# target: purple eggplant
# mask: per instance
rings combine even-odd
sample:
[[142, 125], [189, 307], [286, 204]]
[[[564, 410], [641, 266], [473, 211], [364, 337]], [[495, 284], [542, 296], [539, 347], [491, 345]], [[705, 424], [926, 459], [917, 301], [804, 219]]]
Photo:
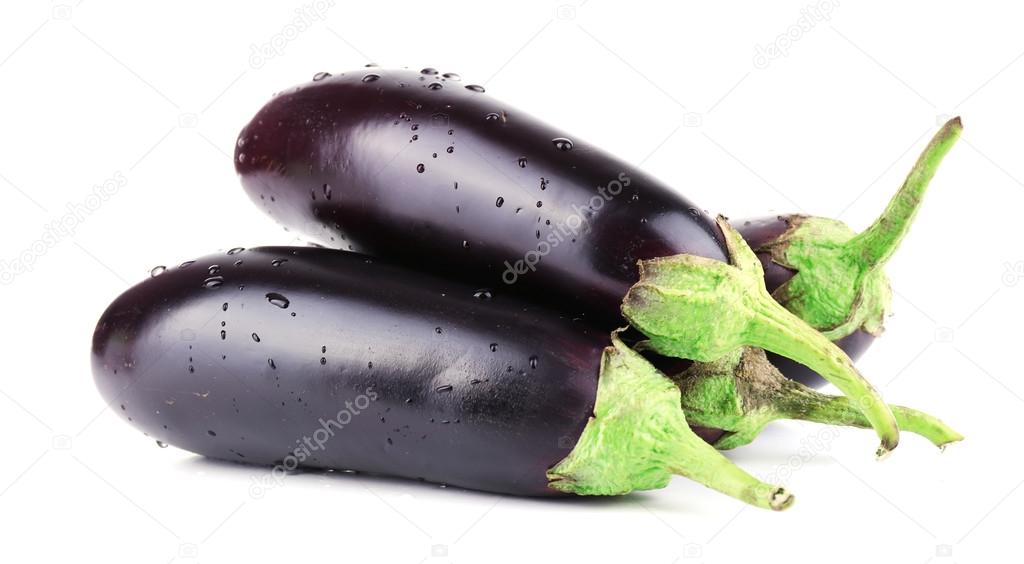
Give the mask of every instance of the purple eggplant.
[[636, 167], [486, 95], [482, 89], [432, 71], [370, 69], [331, 76], [277, 94], [244, 128], [238, 138], [234, 164], [247, 194], [260, 208], [283, 225], [323, 245], [393, 259], [419, 269], [443, 273], [495, 288], [511, 286], [533, 300], [556, 304], [565, 312], [611, 330], [621, 324], [620, 304], [628, 289], [637, 281], [637, 260], [686, 253], [726, 261], [726, 249], [714, 222], [699, 207]]
[[615, 337], [499, 290], [487, 291], [355, 254], [315, 248], [267, 247], [212, 255], [168, 269], [124, 292], [103, 313], [93, 336], [93, 371], [100, 393], [119, 415], [153, 438], [209, 457], [293, 469], [299, 467], [347, 469], [517, 495], [616, 494], [665, 486], [672, 473], [685, 475], [762, 508], [783, 509], [792, 496], [745, 473], [688, 429], [678, 387]]

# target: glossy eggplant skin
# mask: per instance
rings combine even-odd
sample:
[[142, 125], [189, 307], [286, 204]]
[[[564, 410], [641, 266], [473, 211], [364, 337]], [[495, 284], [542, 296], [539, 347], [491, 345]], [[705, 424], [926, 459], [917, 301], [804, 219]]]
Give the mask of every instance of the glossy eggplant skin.
[[[792, 278], [795, 272], [774, 262], [769, 252], [760, 249], [782, 236], [789, 228], [790, 224], [785, 216], [766, 216], [747, 220], [730, 221], [759, 258], [764, 270], [766, 288], [770, 293]], [[768, 352], [768, 359], [787, 377], [814, 388], [821, 388], [829, 382], [809, 368], [790, 359]], [[835, 342], [851, 359], [858, 360], [875, 340], [874, 336], [862, 330], [858, 330]]]
[[575, 445], [593, 410], [602, 351], [610, 342], [607, 334], [497, 291], [482, 294], [474, 287], [393, 266], [353, 253], [313, 248], [267, 247], [207, 256], [142, 282], [123, 293], [103, 313], [93, 336], [92, 362], [96, 385], [114, 411], [153, 438], [208, 457], [265, 465], [286, 462], [306, 446], [300, 466], [354, 470], [518, 495], [558, 495], [547, 487], [546, 470], [564, 458]]
[[701, 209], [664, 184], [627, 163], [474, 88], [425, 68], [423, 72], [370, 68], [307, 83], [274, 96], [239, 133], [234, 162], [245, 191], [258, 206], [284, 226], [326, 246], [362, 252], [495, 288], [510, 286], [532, 301], [544, 301], [607, 330], [623, 324], [619, 306], [628, 288], [637, 281], [637, 260], [687, 253], [725, 261], [728, 256], [718, 228]]

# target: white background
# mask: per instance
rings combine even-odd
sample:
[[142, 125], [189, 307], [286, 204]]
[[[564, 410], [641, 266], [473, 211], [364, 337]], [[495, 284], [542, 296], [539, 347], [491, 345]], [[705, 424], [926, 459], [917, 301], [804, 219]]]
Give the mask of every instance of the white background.
[[[808, 2], [738, 3], [570, 2], [336, 2], [296, 33], [297, 3], [149, 3], [87, 1], [73, 4], [4, 1], [0, 22], [0, 261], [33, 260], [32, 271], [4, 276], [0, 392], [0, 544], [4, 561], [205, 562], [249, 561], [530, 562], [551, 559], [645, 562], [984, 562], [1021, 559], [1024, 377], [1019, 369], [1024, 262], [1019, 223], [1024, 200], [1024, 70], [1021, 13], [1004, 12], [1005, 3], [912, 2], [867, 4], [842, 1], [827, 20], [814, 21], [781, 43], [787, 54], [758, 67], [754, 54], [797, 25]], [[874, 434], [844, 429], [823, 448], [806, 450], [818, 427], [777, 423], [757, 443], [729, 455], [752, 473], [785, 482], [798, 498], [792, 510], [780, 514], [754, 509], [679, 478], [664, 490], [608, 500], [537, 501], [341, 474], [302, 474], [254, 498], [249, 488], [262, 469], [207, 461], [173, 448], [160, 449], [105, 408], [92, 383], [87, 356], [93, 324], [107, 303], [153, 267], [232, 247], [295, 242], [246, 201], [229, 158], [238, 130], [273, 92], [309, 79], [316, 71], [346, 71], [373, 61], [385, 66], [434, 67], [483, 85], [492, 94], [645, 167], [707, 208], [736, 218], [774, 211], [834, 216], [862, 229], [880, 209], [945, 116], [963, 115], [965, 136], [943, 163], [916, 226], [888, 269], [897, 293], [886, 335], [859, 364], [891, 400], [937, 413], [968, 437], [941, 455], [926, 442], [908, 434], [889, 461], [873, 461]], [[57, 239], [35, 244], [100, 184], [121, 174], [127, 184]], [[279, 44], [279, 53], [251, 64], [252, 45]]]

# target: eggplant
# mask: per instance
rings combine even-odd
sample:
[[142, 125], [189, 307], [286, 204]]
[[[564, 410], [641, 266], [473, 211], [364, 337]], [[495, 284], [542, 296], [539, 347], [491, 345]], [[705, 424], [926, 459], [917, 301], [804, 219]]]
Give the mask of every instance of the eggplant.
[[[885, 318], [891, 308], [892, 294], [884, 268], [908, 232], [923, 201], [923, 197], [938, 166], [962, 132], [962, 121], [956, 116], [945, 123], [922, 153], [909, 174], [884, 211], [869, 227], [859, 234], [840, 221], [801, 214], [778, 215], [738, 221], [733, 224], [761, 261], [765, 274], [765, 285], [776, 301], [834, 341], [853, 359], [859, 358], [882, 332]], [[771, 353], [770, 360], [790, 378], [814, 387], [821, 387], [826, 381], [805, 366]]]
[[[305, 468], [340, 469], [404, 477], [494, 492], [531, 496], [623, 494], [633, 490], [663, 487], [674, 472], [760, 507], [782, 510], [794, 499], [784, 489], [759, 482], [715, 451], [750, 443], [768, 422], [782, 417], [867, 428], [871, 423], [847, 398], [826, 396], [786, 379], [766, 361], [761, 349], [743, 348], [712, 363], [694, 363], [679, 375], [665, 376], [619, 339], [504, 292], [486, 292], [355, 254], [315, 248], [267, 247], [211, 255], [172, 269], [154, 268], [154, 276], [121, 294], [103, 313], [93, 334], [93, 376], [103, 398], [120, 416], [163, 446], [170, 444], [209, 457], [273, 467], [276, 473]], [[893, 407], [901, 428], [924, 436], [940, 447], [963, 438], [939, 420], [916, 410]]]
[[[638, 281], [638, 261], [685, 254], [728, 262], [725, 243], [713, 220], [700, 207], [634, 166], [485, 94], [483, 87], [463, 84], [450, 72], [368, 69], [334, 76], [319, 72], [313, 81], [275, 95], [239, 133], [234, 164], [249, 199], [287, 228], [323, 245], [385, 257], [416, 268], [456, 276], [485, 287], [508, 286], [532, 300], [546, 302], [575, 317], [609, 330], [621, 324], [620, 304], [629, 289]], [[813, 382], [814, 367], [791, 361], [783, 367], [800, 380]], [[838, 343], [857, 355], [867, 341], [841, 336]]]
[[620, 304], [627, 290], [637, 281], [637, 260], [687, 253], [727, 262], [726, 247], [713, 221], [701, 208], [634, 166], [488, 96], [478, 87], [426, 68], [422, 71], [369, 69], [325, 77], [274, 96], [241, 131], [236, 144], [235, 165], [246, 193], [260, 208], [284, 226], [323, 245], [388, 258], [418, 269], [457, 275], [473, 283], [491, 287], [511, 286], [533, 300], [545, 300], [572, 315], [609, 329], [621, 324]]
[[663, 487], [676, 472], [762, 508], [783, 509], [793, 500], [784, 489], [764, 484], [731, 463], [687, 427], [677, 386], [616, 337], [502, 291], [491, 291], [413, 271], [357, 254], [317, 248], [268, 247], [215, 254], [165, 270], [122, 293], [102, 314], [93, 336], [92, 359], [95, 382], [103, 397], [119, 415], [154, 439], [209, 457], [286, 468], [333, 468], [403, 477], [499, 493], [536, 496], [564, 494], [606, 495]]

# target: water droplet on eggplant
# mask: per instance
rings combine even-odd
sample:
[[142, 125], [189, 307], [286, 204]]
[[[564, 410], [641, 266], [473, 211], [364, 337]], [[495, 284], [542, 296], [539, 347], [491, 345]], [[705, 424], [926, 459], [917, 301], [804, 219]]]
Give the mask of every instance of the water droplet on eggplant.
[[275, 292], [271, 292], [264, 295], [271, 304], [283, 309], [289, 307], [290, 301], [284, 296]]
[[493, 295], [491, 290], [484, 288], [476, 291], [473, 295], [474, 298], [484, 300], [488, 300], [492, 299]]

